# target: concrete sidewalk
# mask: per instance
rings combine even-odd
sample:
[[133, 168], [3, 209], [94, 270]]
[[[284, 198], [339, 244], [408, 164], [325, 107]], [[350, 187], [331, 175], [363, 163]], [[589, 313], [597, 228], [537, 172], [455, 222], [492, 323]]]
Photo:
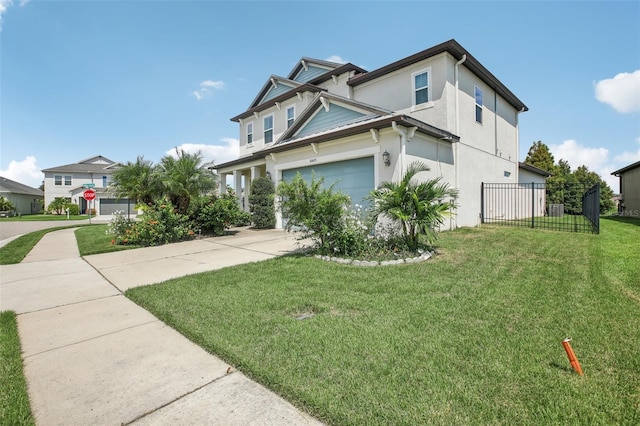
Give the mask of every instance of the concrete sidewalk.
[[79, 258], [72, 229], [48, 233], [20, 265], [3, 265], [0, 280], [0, 309], [16, 311], [32, 408], [38, 424], [46, 425], [124, 424], [297, 425], [321, 424], [319, 422], [194, 344], [122, 295], [124, 289], [193, 273], [281, 255], [297, 248], [297, 242], [293, 236], [282, 231], [252, 231], [244, 229], [237, 235]]

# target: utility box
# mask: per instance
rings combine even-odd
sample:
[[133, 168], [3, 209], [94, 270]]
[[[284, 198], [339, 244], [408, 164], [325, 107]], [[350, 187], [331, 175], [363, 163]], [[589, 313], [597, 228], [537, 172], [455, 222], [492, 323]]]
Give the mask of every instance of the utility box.
[[549, 213], [548, 213], [550, 217], [563, 217], [564, 213], [564, 204], [550, 204], [548, 208], [549, 208]]

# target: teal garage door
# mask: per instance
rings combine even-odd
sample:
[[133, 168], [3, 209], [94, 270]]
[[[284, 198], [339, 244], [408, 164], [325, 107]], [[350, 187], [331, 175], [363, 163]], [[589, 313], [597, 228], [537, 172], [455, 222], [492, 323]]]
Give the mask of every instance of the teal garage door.
[[284, 181], [291, 181], [295, 176], [298, 171], [307, 182], [311, 181], [313, 172], [317, 177], [324, 176], [324, 183], [326, 187], [335, 184], [334, 189], [345, 193], [351, 198], [352, 204], [366, 204], [364, 199], [374, 188], [374, 161], [373, 157], [366, 157], [357, 159], [316, 165], [295, 169], [284, 170], [282, 176]]

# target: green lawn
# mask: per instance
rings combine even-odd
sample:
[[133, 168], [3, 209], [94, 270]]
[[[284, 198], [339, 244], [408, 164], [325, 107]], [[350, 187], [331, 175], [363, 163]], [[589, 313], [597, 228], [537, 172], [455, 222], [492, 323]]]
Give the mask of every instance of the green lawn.
[[68, 220], [66, 214], [60, 215], [46, 214], [36, 214], [34, 215], [25, 215], [6, 218], [1, 218], [0, 221], [55, 221], [78, 220], [88, 220], [89, 219], [88, 215], [70, 215]]
[[94, 224], [90, 225], [88, 224], [55, 227], [42, 230], [23, 235], [12, 241], [3, 247], [0, 247], [0, 265], [15, 264], [21, 262], [46, 233], [72, 227], [78, 227], [75, 233], [80, 255], [83, 256], [94, 254], [125, 250], [140, 247], [135, 245], [119, 245], [111, 244], [112, 236], [106, 234], [107, 224]]
[[[419, 264], [370, 268], [329, 263], [309, 257], [286, 257], [172, 280], [162, 284], [128, 290], [127, 295], [210, 352], [218, 355], [250, 376], [329, 424], [640, 424], [640, 250], [640, 220], [602, 218], [600, 236], [498, 227], [458, 230], [441, 234], [438, 241], [439, 253], [435, 259]], [[572, 345], [586, 375], [581, 377], [573, 372], [560, 342], [567, 336], [573, 337]], [[315, 313], [313, 318], [296, 320], [303, 313]]]
[[18, 333], [15, 313], [8, 311], [0, 312], [0, 425], [35, 425], [35, 421], [32, 415], [28, 397], [26, 382], [23, 373], [20, 344]]

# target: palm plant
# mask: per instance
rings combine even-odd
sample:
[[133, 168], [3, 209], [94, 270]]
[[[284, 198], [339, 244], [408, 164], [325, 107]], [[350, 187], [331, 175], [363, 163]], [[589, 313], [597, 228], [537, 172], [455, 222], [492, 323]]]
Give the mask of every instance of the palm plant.
[[215, 189], [216, 185], [215, 177], [203, 162], [202, 156], [200, 152], [191, 154], [177, 148], [175, 156], [168, 155], [162, 158], [158, 167], [156, 173], [160, 180], [163, 188], [163, 192], [171, 201], [179, 213], [186, 214], [192, 198], [199, 196]]
[[151, 161], [145, 160], [143, 156], [138, 156], [135, 163], [128, 162], [120, 168], [114, 172], [112, 182], [110, 186], [113, 193], [118, 197], [124, 197], [147, 204], [152, 202], [156, 196], [160, 195], [158, 183], [154, 174], [154, 167]]
[[404, 241], [411, 250], [419, 247], [419, 235], [425, 235], [429, 244], [436, 240], [436, 228], [444, 223], [445, 218], [455, 206], [455, 200], [458, 191], [450, 188], [448, 184], [440, 182], [441, 178], [437, 178], [421, 182], [412, 179], [419, 173], [431, 170], [424, 163], [416, 162], [410, 164], [405, 173], [399, 182], [384, 181], [377, 189], [372, 191], [368, 198], [373, 201], [372, 214], [375, 221], [382, 216], [400, 224]]

